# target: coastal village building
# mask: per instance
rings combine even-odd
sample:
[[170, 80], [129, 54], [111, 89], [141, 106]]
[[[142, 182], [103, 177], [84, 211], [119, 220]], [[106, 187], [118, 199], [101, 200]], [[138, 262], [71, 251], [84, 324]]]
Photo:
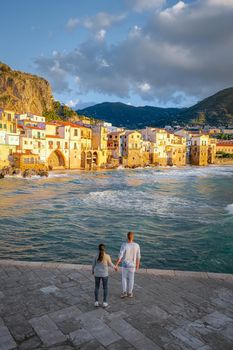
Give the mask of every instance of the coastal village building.
[[151, 142], [150, 159], [150, 163], [156, 165], [163, 165], [161, 166], [171, 165], [182, 166], [186, 164], [186, 139], [182, 137], [164, 129], [150, 128], [146, 128], [141, 131], [144, 140]]
[[135, 167], [142, 166], [144, 165], [143, 158], [143, 150], [142, 146], [143, 144], [142, 135], [139, 131], [135, 131], [131, 130], [133, 131], [126, 131], [122, 136], [121, 134], [122, 154], [122, 165], [128, 167]]
[[233, 140], [230, 141], [226, 140], [227, 141], [223, 140], [219, 140], [216, 144], [216, 152], [218, 153], [233, 154]]
[[97, 125], [92, 127], [92, 149], [96, 151], [98, 151], [97, 154], [97, 166], [102, 167], [106, 165], [108, 161], [110, 153], [109, 154], [108, 147], [108, 131], [107, 127], [101, 125]]
[[120, 165], [127, 167], [138, 167], [150, 165], [157, 166], [182, 166], [186, 164], [201, 165], [213, 164], [220, 159], [231, 158], [233, 151], [233, 142], [214, 139], [205, 131], [178, 128], [174, 131], [170, 128], [165, 129], [148, 127], [141, 130], [126, 130], [112, 126], [110, 123], [100, 122], [87, 124], [83, 121], [69, 122], [58, 120], [46, 122], [44, 117], [28, 113], [20, 114], [5, 110], [0, 110], [0, 167], [14, 165], [22, 169], [46, 167], [50, 169], [77, 169], [90, 170], [102, 167], [116, 167]]
[[15, 113], [11, 111], [0, 109], [0, 169], [11, 164], [13, 153], [15, 153], [19, 144], [19, 134], [17, 130], [17, 122], [15, 118]]
[[107, 146], [110, 153], [110, 162], [114, 167], [114, 165], [117, 166], [122, 164], [123, 148], [123, 144], [124, 138], [121, 136], [124, 136], [125, 132], [123, 131], [111, 131], [113, 132], [109, 132], [107, 136], [108, 137]]
[[209, 139], [209, 135], [199, 134], [195, 134], [197, 135], [192, 135], [191, 142], [191, 164], [193, 165], [204, 166], [208, 164], [208, 151]]

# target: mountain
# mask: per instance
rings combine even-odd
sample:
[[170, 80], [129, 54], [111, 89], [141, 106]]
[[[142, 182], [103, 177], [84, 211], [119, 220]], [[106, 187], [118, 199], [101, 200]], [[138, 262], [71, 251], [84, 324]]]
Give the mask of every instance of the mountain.
[[165, 125], [171, 120], [175, 119], [175, 117], [181, 110], [177, 108], [163, 108], [148, 106], [140, 107], [136, 107], [122, 103], [118, 102], [105, 102], [80, 110], [76, 111], [81, 115], [85, 115], [92, 118], [101, 119], [110, 122], [114, 125], [118, 126], [122, 126], [133, 129], [143, 127], [147, 125]]
[[215, 94], [211, 96], [206, 98], [200, 102], [189, 108], [188, 108], [180, 114], [183, 120], [188, 121], [195, 120], [193, 121], [199, 124], [220, 125], [233, 125], [233, 86], [220, 91]]
[[0, 63], [0, 108], [8, 109], [16, 112], [17, 113], [23, 113], [27, 112], [38, 115], [44, 115], [47, 120], [60, 119], [70, 119], [74, 120], [78, 117], [77, 113], [67, 106], [62, 104], [58, 101], [54, 100], [51, 87], [48, 81], [41, 77], [23, 72], [19, 71], [13, 70], [7, 65], [1, 62]]
[[164, 127], [166, 125], [171, 125], [178, 124], [182, 125], [189, 124], [198, 124], [202, 125], [207, 124], [216, 126], [219, 125], [229, 125], [233, 124], [233, 88], [228, 88], [218, 92], [214, 95], [205, 99], [191, 107], [182, 109], [176, 108], [163, 108], [148, 106], [140, 107], [136, 107], [117, 102], [105, 102], [77, 111], [79, 114], [98, 119], [102, 119], [117, 126], [122, 126], [133, 129], [148, 126]]

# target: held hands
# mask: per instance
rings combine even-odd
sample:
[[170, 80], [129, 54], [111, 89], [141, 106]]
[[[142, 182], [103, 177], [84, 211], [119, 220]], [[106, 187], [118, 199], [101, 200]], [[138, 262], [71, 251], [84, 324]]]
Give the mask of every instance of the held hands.
[[117, 265], [115, 265], [114, 268], [114, 269], [116, 273], [119, 269]]

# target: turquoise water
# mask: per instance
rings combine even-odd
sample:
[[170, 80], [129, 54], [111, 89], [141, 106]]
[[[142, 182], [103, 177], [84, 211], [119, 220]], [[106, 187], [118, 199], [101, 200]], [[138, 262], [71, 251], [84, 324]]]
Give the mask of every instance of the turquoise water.
[[106, 243], [109, 252], [115, 259], [128, 230], [135, 230], [136, 240], [140, 243], [142, 252], [142, 266], [150, 268], [171, 268], [185, 270], [205, 270], [219, 272], [233, 273], [233, 166], [227, 167], [204, 167], [142, 169], [93, 172], [88, 173], [82, 172], [54, 173], [47, 179], [38, 179], [6, 178], [0, 181], [0, 258], [7, 259], [42, 261], [60, 261], [80, 263], [90, 263], [97, 246], [101, 242]]

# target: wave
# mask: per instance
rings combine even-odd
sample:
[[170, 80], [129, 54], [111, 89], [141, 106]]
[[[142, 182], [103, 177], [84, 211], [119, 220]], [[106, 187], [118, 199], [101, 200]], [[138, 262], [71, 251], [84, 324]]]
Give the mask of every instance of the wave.
[[[163, 218], [185, 218], [189, 221], [197, 221], [207, 223], [208, 219], [205, 215], [194, 218], [192, 214], [196, 209], [196, 203], [193, 203], [191, 200], [182, 198], [178, 196], [172, 196], [168, 193], [150, 193], [142, 191], [114, 190], [106, 190], [102, 191], [94, 191], [79, 198], [79, 203], [84, 204], [85, 208], [92, 209], [110, 210], [119, 213], [124, 213], [130, 215], [157, 216]], [[199, 206], [199, 210], [205, 209], [209, 206], [205, 204]]]
[[233, 214], [233, 204], [228, 204], [230, 205], [227, 205], [225, 209], [227, 210], [229, 214]]

